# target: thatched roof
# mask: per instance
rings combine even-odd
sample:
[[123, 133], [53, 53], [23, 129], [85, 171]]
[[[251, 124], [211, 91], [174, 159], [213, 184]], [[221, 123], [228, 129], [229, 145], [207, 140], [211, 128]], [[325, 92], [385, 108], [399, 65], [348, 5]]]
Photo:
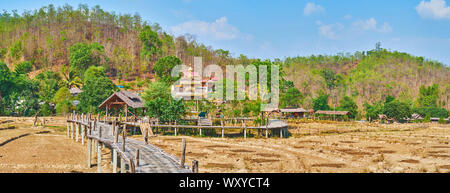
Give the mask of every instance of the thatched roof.
[[325, 111], [319, 110], [315, 112], [315, 114], [319, 114], [332, 115], [348, 115], [351, 113], [347, 111]]
[[122, 102], [128, 106], [128, 107], [135, 108], [142, 108], [144, 107], [144, 103], [141, 97], [139, 96], [135, 93], [127, 91], [120, 91], [114, 93], [99, 106], [99, 108], [105, 108], [108, 103], [109, 106], [114, 105], [116, 105]]
[[285, 109], [284, 109], [279, 110], [283, 113], [306, 113], [309, 111], [304, 110], [306, 109], [300, 108], [287, 108]]

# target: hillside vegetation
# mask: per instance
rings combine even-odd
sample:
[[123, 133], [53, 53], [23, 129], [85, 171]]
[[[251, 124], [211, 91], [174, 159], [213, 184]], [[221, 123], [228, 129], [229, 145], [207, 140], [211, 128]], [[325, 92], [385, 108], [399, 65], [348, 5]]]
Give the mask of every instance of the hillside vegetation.
[[[83, 88], [85, 92], [78, 98], [82, 104], [76, 108], [81, 111], [93, 111], [103, 98], [116, 90], [114, 83], [122, 85], [127, 89], [144, 90], [154, 77], [159, 81], [169, 80], [164, 73], [155, 75], [155, 71], [168, 72], [154, 65], [168, 66], [180, 59], [183, 64], [193, 64], [193, 56], [202, 56], [204, 65], [217, 64], [222, 66], [231, 64], [256, 65], [278, 65], [282, 67], [281, 107], [301, 107], [328, 110], [333, 108], [354, 112], [353, 117], [361, 117], [383, 101], [383, 107], [376, 113], [383, 113], [385, 105], [391, 102], [390, 97], [412, 109], [423, 108], [449, 108], [450, 86], [450, 69], [441, 63], [399, 52], [383, 49], [378, 43], [374, 50], [346, 54], [302, 56], [263, 61], [257, 58], [251, 59], [242, 54], [236, 57], [226, 50], [212, 48], [196, 41], [194, 36], [188, 35], [176, 37], [167, 33], [155, 22], [143, 21], [139, 14], [119, 14], [104, 11], [98, 5], [91, 8], [83, 4], [75, 8], [69, 5], [58, 7], [51, 5], [32, 11], [26, 11], [20, 15], [16, 11], [0, 13], [0, 84], [0, 114], [8, 114], [31, 115], [38, 111], [47, 114], [67, 112], [74, 109], [70, 102], [75, 99], [68, 94], [68, 88], [75, 87]], [[236, 116], [245, 115], [259, 102], [246, 104], [233, 103], [232, 114]], [[167, 88], [163, 86], [158, 87], [149, 85], [151, 89]], [[174, 108], [181, 109], [180, 104], [176, 104]], [[102, 95], [90, 96], [101, 91]], [[160, 98], [150, 98], [156, 101]], [[430, 101], [424, 105], [424, 100]], [[167, 102], [168, 107], [173, 103]]]

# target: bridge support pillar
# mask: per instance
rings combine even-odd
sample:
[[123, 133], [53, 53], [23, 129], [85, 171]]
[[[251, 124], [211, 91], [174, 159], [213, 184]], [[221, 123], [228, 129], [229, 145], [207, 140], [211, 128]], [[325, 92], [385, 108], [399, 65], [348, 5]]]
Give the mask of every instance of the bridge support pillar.
[[283, 138], [283, 133], [284, 129], [282, 127], [280, 130], [280, 138]]
[[118, 166], [117, 159], [117, 152], [113, 147], [113, 173], [117, 173], [117, 164]]
[[91, 153], [92, 147], [91, 149], [92, 142], [91, 144], [91, 139], [86, 139], [88, 140], [87, 143], [88, 157], [88, 168], [91, 168], [91, 157], [92, 151]]
[[101, 146], [99, 142], [97, 140], [97, 173], [101, 173], [101, 160], [102, 162], [101, 153]]
[[86, 127], [83, 125], [81, 125], [81, 137], [82, 145], [84, 145], [85, 137], [85, 131]]
[[72, 121], [71, 126], [71, 139], [74, 139], [74, 124]]
[[80, 128], [79, 130], [80, 124], [77, 123], [76, 125], [76, 129], [75, 133], [76, 137], [74, 138], [76, 138], [76, 142], [80, 141], [79, 140], [79, 132]]
[[122, 158], [120, 161], [120, 173], [126, 173], [125, 162], [124, 158], [123, 160]]
[[70, 124], [71, 123], [67, 122], [67, 136], [69, 139], [70, 135]]

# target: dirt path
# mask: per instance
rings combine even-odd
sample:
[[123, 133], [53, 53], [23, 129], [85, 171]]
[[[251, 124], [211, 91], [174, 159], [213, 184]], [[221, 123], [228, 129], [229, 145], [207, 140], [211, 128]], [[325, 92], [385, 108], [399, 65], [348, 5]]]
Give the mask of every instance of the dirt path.
[[[0, 130], [0, 172], [13, 173], [17, 172], [24, 173], [45, 173], [96, 172], [98, 167], [87, 168], [86, 146], [69, 139], [56, 129], [52, 128], [25, 126], [20, 126], [17, 128], [5, 130]], [[108, 152], [104, 151], [103, 156], [102, 168], [106, 171], [110, 171], [110, 166], [107, 160], [110, 156]], [[93, 163], [97, 161], [94, 158]]]

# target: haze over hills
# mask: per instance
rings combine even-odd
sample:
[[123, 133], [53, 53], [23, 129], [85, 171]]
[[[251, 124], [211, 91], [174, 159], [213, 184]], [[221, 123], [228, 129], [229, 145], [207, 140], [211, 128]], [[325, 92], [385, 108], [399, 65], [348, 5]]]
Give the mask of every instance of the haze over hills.
[[[0, 14], [0, 61], [4, 61], [12, 70], [16, 64], [26, 61], [31, 62], [34, 71], [31, 75], [50, 69], [59, 72], [70, 66], [71, 46], [83, 42], [94, 51], [96, 61], [87, 60], [86, 65], [101, 65], [105, 67], [108, 77], [114, 80], [125, 80], [129, 82], [138, 82], [143, 79], [150, 79], [154, 76], [153, 65], [158, 59], [167, 56], [174, 55], [181, 59], [184, 64], [193, 64], [193, 56], [202, 56], [204, 65], [213, 64], [218, 64], [222, 66], [230, 64], [242, 64], [247, 65], [260, 60], [249, 58], [243, 55], [232, 57], [229, 51], [213, 48], [196, 41], [194, 37], [189, 35], [175, 37], [165, 32], [158, 24], [145, 21], [137, 14], [131, 15], [127, 14], [121, 15], [104, 11], [98, 6], [90, 8], [86, 5], [81, 5], [76, 8], [66, 5], [62, 7], [56, 7], [49, 5], [37, 10], [26, 11], [22, 14], [4, 12]], [[336, 103], [345, 96], [353, 97], [360, 108], [365, 102], [373, 103], [390, 95], [405, 101], [413, 102], [418, 96], [420, 86], [438, 84], [440, 93], [439, 105], [450, 110], [449, 100], [450, 94], [450, 68], [438, 62], [400, 52], [383, 49], [379, 45], [372, 50], [357, 52], [353, 54], [340, 54], [329, 56], [322, 55], [290, 57], [272, 62], [283, 66], [287, 81], [291, 80], [304, 96], [303, 104], [304, 108], [312, 108], [312, 99], [322, 93], [330, 94], [330, 104]], [[322, 72], [329, 70], [337, 80], [335, 85], [329, 85]], [[143, 84], [129, 84], [135, 88]], [[139, 34], [147, 33], [145, 37]]]

